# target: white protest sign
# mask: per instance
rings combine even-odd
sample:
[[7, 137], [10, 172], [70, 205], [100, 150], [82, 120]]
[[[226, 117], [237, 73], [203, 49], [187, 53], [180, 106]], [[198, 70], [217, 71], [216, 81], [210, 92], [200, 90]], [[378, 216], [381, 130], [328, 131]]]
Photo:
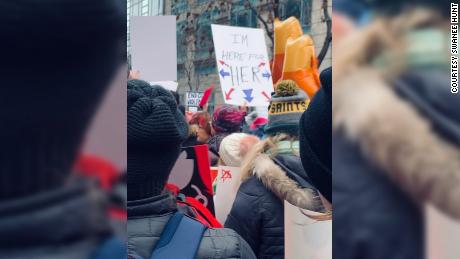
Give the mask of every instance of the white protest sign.
[[189, 107], [198, 107], [202, 98], [204, 93], [202, 92], [187, 92], [186, 95], [186, 106]]
[[429, 203], [428, 205], [425, 205], [425, 220], [427, 237], [426, 235], [426, 259], [457, 259], [460, 253], [460, 246], [458, 245], [460, 242], [460, 222], [450, 217]]
[[217, 175], [216, 180], [216, 192], [214, 196], [215, 215], [217, 219], [220, 223], [224, 224], [227, 217], [230, 212], [238, 190], [240, 182], [240, 169], [236, 167], [219, 166]]
[[139, 70], [141, 79], [149, 82], [164, 81], [177, 81], [177, 57], [176, 34], [176, 16], [132, 16], [130, 23], [130, 46], [132, 68], [134, 71]]
[[223, 95], [225, 103], [235, 105], [260, 106], [268, 106], [273, 86], [263, 29], [236, 27], [211, 24], [218, 72]]
[[[294, 259], [332, 259], [332, 220], [322, 221], [316, 221], [305, 215], [314, 215], [316, 212], [301, 209], [285, 201], [284, 203], [285, 223], [285, 258]], [[316, 215], [320, 215], [317, 212]]]

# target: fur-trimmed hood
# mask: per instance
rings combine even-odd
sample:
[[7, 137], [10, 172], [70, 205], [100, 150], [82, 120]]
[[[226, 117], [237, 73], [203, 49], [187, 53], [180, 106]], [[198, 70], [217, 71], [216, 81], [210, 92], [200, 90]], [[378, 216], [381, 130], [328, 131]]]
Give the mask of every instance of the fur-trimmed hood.
[[[444, 92], [450, 90], [448, 84], [449, 74], [439, 77], [429, 75], [417, 76], [404, 85], [398, 83], [402, 75], [411, 70], [417, 71], [421, 74], [427, 74], [426, 63], [422, 70], [416, 64], [410, 65], [407, 61], [406, 49], [412, 45], [407, 43], [407, 35], [422, 25], [437, 23], [438, 17], [429, 10], [417, 9], [390, 20], [376, 20], [358, 33], [352, 34], [336, 44], [335, 48], [348, 50], [339, 52], [334, 58], [333, 89], [333, 132], [342, 131], [346, 137], [358, 144], [369, 161], [377, 166], [389, 176], [398, 185], [419, 203], [429, 202], [453, 217], [460, 219], [460, 134], [460, 128], [458, 108], [458, 97]], [[372, 64], [383, 54], [390, 58], [385, 66], [378, 67]], [[419, 59], [423, 55], [428, 54], [420, 51], [415, 53]], [[431, 62], [431, 67], [435, 66], [437, 62]]]
[[325, 207], [323, 207], [317, 191], [309, 188], [303, 188], [295, 181], [286, 175], [286, 172], [267, 155], [262, 153], [255, 158], [252, 163], [252, 174], [258, 178], [264, 185], [264, 186], [274, 194], [281, 200], [285, 200], [294, 205], [299, 207], [313, 211], [323, 211]]
[[383, 77], [377, 70], [370, 68], [359, 68], [334, 82], [333, 97], [333, 131], [342, 130], [348, 138], [357, 143], [369, 160], [383, 170], [390, 178], [419, 203], [430, 202], [443, 211], [460, 220], [460, 149], [444, 139], [433, 128], [432, 121], [418, 112], [411, 104], [398, 96], [391, 85], [384, 81]]

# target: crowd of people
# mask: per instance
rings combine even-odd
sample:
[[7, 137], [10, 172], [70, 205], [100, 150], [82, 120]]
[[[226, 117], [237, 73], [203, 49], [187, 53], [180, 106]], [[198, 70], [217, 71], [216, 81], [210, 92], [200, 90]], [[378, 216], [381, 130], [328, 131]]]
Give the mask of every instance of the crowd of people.
[[[327, 68], [321, 75], [322, 87], [311, 101], [293, 80], [280, 81], [275, 87], [268, 110], [268, 117], [259, 116], [256, 111], [248, 112], [248, 108], [225, 105], [219, 106], [211, 113], [204, 108], [188, 117], [178, 108], [180, 104], [169, 91], [135, 78], [128, 81], [128, 167], [127, 171], [128, 193], [127, 211], [128, 215], [128, 254], [133, 258], [148, 258], [161, 255], [177, 255], [189, 251], [167, 247], [163, 241], [165, 232], [177, 240], [194, 234], [180, 232], [180, 227], [171, 227], [183, 214], [187, 218], [197, 218], [196, 212], [186, 206], [178, 206], [178, 196], [166, 188], [168, 177], [182, 149], [189, 146], [208, 145], [209, 166], [231, 166], [239, 169], [237, 193], [222, 228], [205, 227], [196, 234], [199, 241], [191, 250], [196, 252], [196, 257], [189, 255], [189, 258], [213, 258], [217, 254], [222, 258], [284, 258], [284, 200], [300, 208], [319, 213], [310, 217], [320, 220], [330, 220], [332, 212], [331, 137], [331, 96], [332, 68]], [[215, 180], [213, 189], [219, 191], [219, 183]]]

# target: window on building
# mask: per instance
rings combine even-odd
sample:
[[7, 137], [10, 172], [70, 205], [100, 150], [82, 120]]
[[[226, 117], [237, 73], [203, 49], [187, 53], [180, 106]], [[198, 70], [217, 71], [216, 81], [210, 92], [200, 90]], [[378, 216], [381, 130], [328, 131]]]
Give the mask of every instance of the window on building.
[[142, 0], [141, 5], [141, 16], [145, 16], [149, 15], [149, 0]]
[[197, 19], [197, 28], [195, 34], [195, 59], [205, 59], [209, 58], [211, 54], [209, 49], [213, 47], [212, 37], [211, 26], [210, 27], [212, 21], [211, 16], [211, 11], [206, 11], [200, 15]]
[[204, 75], [213, 74], [217, 72], [214, 63], [210, 62], [202, 61], [196, 61], [195, 64], [194, 69], [195, 67], [195, 73], [199, 75]]
[[240, 4], [235, 4], [235, 2], [232, 6], [231, 13], [231, 25], [235, 26], [248, 27], [257, 27], [257, 19], [256, 15], [250, 8], [245, 6], [244, 1], [240, 1], [244, 3]]
[[298, 18], [305, 33], [306, 32], [310, 31], [311, 25], [311, 0], [280, 0], [279, 4], [279, 8], [278, 10], [280, 19], [283, 20], [288, 18], [292, 16]]

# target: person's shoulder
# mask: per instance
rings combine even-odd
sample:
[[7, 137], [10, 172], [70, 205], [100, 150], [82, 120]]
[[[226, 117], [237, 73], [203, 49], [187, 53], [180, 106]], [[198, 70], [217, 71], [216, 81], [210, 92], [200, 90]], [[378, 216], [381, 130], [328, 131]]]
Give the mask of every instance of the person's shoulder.
[[238, 234], [234, 230], [225, 228], [210, 228], [204, 232], [196, 258], [200, 259], [203, 258], [213, 258], [213, 255], [215, 255], [216, 251], [220, 251], [220, 258], [232, 258], [251, 259], [256, 258], [253, 253], [251, 249], [244, 239]]

